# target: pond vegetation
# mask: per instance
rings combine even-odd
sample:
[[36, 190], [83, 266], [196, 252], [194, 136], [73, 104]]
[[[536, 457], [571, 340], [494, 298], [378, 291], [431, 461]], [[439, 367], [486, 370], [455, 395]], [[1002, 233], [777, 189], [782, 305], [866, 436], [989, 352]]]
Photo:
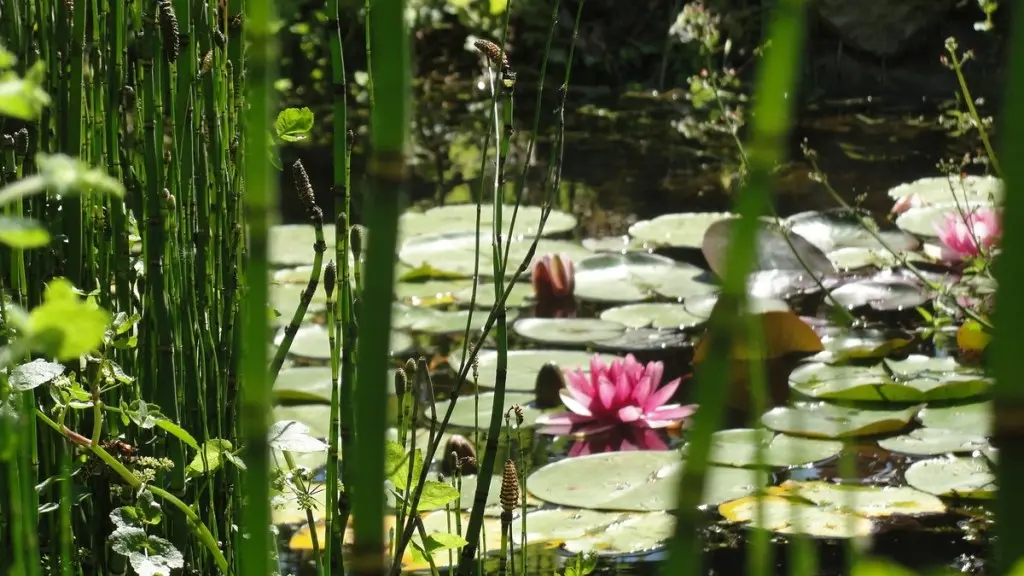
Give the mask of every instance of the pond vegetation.
[[[956, 89], [948, 107], [895, 115], [860, 102], [825, 113], [799, 84], [810, 9], [798, 0], [676, 3], [666, 45], [630, 44], [602, 63], [587, 16], [600, 2], [423, 2], [384, 0], [295, 8], [272, 0], [113, 2], [0, 1], [0, 337], [0, 574], [175, 574], [524, 574], [1016, 574], [1021, 571], [1024, 498], [1012, 488], [1024, 473], [1018, 361], [1024, 251], [1016, 144], [1024, 130], [1024, 57], [1012, 56], [1000, 138], [966, 75], [974, 54], [949, 37], [940, 60]], [[1024, 10], [1005, 23], [991, 0], [982, 0], [978, 30], [1024, 42]], [[613, 78], [615, 98], [575, 91], [574, 75]], [[657, 61], [659, 72], [642, 90], [622, 90], [629, 67]], [[738, 13], [761, 17], [754, 39]], [[447, 41], [411, 60], [425, 39]], [[289, 64], [309, 73], [297, 87]], [[653, 177], [658, 161], [674, 167]]]

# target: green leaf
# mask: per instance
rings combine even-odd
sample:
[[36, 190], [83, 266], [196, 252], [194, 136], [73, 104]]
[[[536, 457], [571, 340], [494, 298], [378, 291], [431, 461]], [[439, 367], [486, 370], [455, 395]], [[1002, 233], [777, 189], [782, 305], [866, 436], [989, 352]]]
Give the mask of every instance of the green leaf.
[[156, 419], [156, 426], [166, 431], [192, 448], [198, 451], [200, 448], [196, 440], [191, 434], [170, 420], [161, 417], [161, 418]]
[[64, 154], [41, 154], [36, 155], [36, 164], [39, 169], [39, 174], [47, 186], [52, 188], [59, 195], [96, 192], [122, 197], [125, 193], [125, 188], [121, 182], [111, 177], [101, 169], [91, 168], [83, 162]]
[[0, 216], [0, 242], [17, 249], [27, 249], [36, 248], [48, 245], [50, 241], [50, 234], [41, 223], [33, 219], [14, 216]]
[[50, 105], [50, 97], [38, 84], [28, 79], [19, 78], [12, 70], [0, 75], [0, 116], [6, 116], [28, 121], [33, 121], [38, 119], [44, 107]]
[[75, 359], [98, 348], [103, 342], [104, 335], [111, 319], [109, 312], [100, 308], [91, 297], [83, 301], [76, 293], [71, 283], [66, 278], [56, 278], [49, 283], [44, 291], [44, 303], [31, 311], [29, 319], [29, 335], [31, 339], [33, 350], [62, 361], [67, 361]]
[[[385, 477], [392, 482], [398, 491], [405, 491], [409, 486], [409, 454], [401, 444], [389, 441], [386, 445], [385, 462]], [[413, 470], [411, 476], [414, 482], [418, 480], [422, 470], [422, 456], [420, 451], [416, 450], [413, 459]]]
[[129, 563], [139, 576], [171, 576], [172, 570], [182, 568], [184, 563], [182, 554], [168, 541], [162, 538], [148, 535], [143, 529], [129, 526], [120, 526], [108, 538], [113, 550], [118, 553], [128, 557]]
[[425, 550], [431, 554], [443, 550], [460, 548], [464, 546], [468, 543], [464, 538], [456, 534], [446, 533], [433, 533], [428, 535]]
[[404, 273], [398, 280], [400, 282], [419, 282], [431, 279], [461, 279], [466, 277], [461, 274], [443, 271], [433, 267], [427, 263], [423, 263], [419, 267], [411, 269]]
[[328, 447], [324, 442], [310, 435], [308, 426], [293, 420], [284, 420], [273, 423], [268, 432], [269, 443], [271, 447], [282, 451], [302, 453], [319, 452], [327, 451]]
[[213, 439], [204, 443], [198, 454], [193, 459], [186, 468], [186, 474], [190, 477], [197, 477], [218, 470], [224, 460], [230, 461], [240, 468], [245, 469], [238, 457], [231, 453], [233, 447], [230, 441], [222, 439]]
[[38, 359], [31, 362], [22, 364], [14, 368], [11, 372], [9, 383], [13, 390], [21, 392], [33, 389], [41, 385], [49, 383], [64, 373], [64, 366], [60, 364], [51, 362], [42, 359]]
[[427, 481], [424, 485], [418, 508], [422, 510], [439, 509], [459, 498], [460, 492], [449, 484], [443, 482], [433, 481]]
[[0, 69], [6, 69], [12, 67], [16, 64], [17, 60], [16, 56], [11, 52], [4, 48], [5, 47], [0, 46]]
[[292, 142], [304, 140], [308, 138], [308, 134], [312, 128], [314, 120], [314, 116], [311, 110], [307, 106], [300, 109], [294, 108], [287, 108], [279, 113], [275, 122], [275, 128], [278, 138], [285, 141]]
[[566, 563], [564, 576], [587, 576], [593, 572], [596, 568], [598, 559], [597, 555], [593, 553], [589, 553], [585, 554], [580, 551], [573, 559], [571, 563]]

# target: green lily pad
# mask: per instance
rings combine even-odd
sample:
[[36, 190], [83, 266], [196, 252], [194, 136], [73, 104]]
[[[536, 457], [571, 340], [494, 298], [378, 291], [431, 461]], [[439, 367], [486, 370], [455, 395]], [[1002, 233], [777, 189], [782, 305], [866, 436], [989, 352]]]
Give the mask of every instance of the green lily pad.
[[[316, 241], [315, 230], [313, 226], [308, 224], [284, 224], [270, 227], [268, 235], [268, 258], [271, 264], [278, 267], [286, 267], [307, 266], [313, 263], [315, 253], [313, 247]], [[328, 251], [333, 251], [335, 244], [335, 227], [331, 223], [323, 226], [324, 240], [327, 245]]]
[[918, 414], [917, 418], [925, 427], [938, 428], [971, 434], [986, 436], [991, 435], [994, 428], [993, 406], [990, 401], [943, 407], [927, 407]]
[[887, 268], [899, 265], [904, 261], [915, 262], [920, 262], [928, 260], [924, 256], [916, 252], [904, 252], [898, 251], [894, 254], [882, 248], [847, 247], [833, 250], [826, 253], [829, 259], [838, 270], [854, 270], [871, 267], [882, 268]]
[[596, 253], [608, 252], [609, 253], [621, 253], [637, 251], [646, 251], [648, 247], [644, 241], [625, 235], [620, 236], [614, 236], [591, 238], [585, 238], [580, 242], [584, 247]]
[[689, 264], [678, 263], [666, 257], [640, 252], [630, 252], [623, 254], [599, 254], [577, 262], [575, 266], [575, 295], [581, 299], [602, 302], [634, 302], [647, 299], [656, 294], [678, 298], [717, 291], [719, 286], [702, 280], [704, 270]]
[[934, 358], [918, 355], [913, 355], [902, 361], [886, 359], [882, 363], [870, 366], [833, 365], [820, 362], [805, 364], [793, 371], [789, 378], [790, 386], [799, 393], [813, 398], [887, 402], [921, 402], [967, 398], [985, 393], [991, 387], [991, 380], [985, 377], [980, 371], [960, 366], [951, 358]]
[[820, 507], [843, 508], [866, 517], [884, 517], [898, 515], [915, 515], [938, 514], [946, 512], [946, 505], [932, 494], [909, 487], [884, 487], [857, 485], [844, 485], [821, 481], [786, 481], [779, 487], [788, 493], [810, 501]]
[[[664, 512], [634, 512], [619, 516], [621, 518], [596, 530], [591, 530], [588, 535], [576, 538], [566, 539], [563, 546], [568, 551], [574, 554], [591, 553], [601, 556], [610, 556], [633, 555], [648, 553], [663, 547], [673, 534], [675, 526], [675, 516]], [[529, 514], [527, 518], [528, 524], [533, 520]], [[572, 511], [578, 514], [584, 511]]]
[[[729, 429], [715, 432], [712, 437], [712, 449], [709, 461], [714, 464], [737, 467], [753, 467], [757, 465], [757, 450], [762, 450], [762, 461], [765, 466], [778, 467], [789, 467], [807, 464], [833, 457], [842, 450], [842, 442], [797, 437], [784, 434], [775, 434], [768, 430], [746, 429]], [[684, 457], [688, 448], [688, 444], [683, 447]]]
[[584, 318], [527, 318], [520, 320], [513, 325], [513, 329], [516, 334], [529, 340], [545, 344], [579, 345], [611, 339], [622, 334], [627, 328], [621, 324], [605, 320]]
[[692, 348], [693, 344], [690, 337], [687, 333], [671, 330], [644, 328], [626, 330], [616, 337], [593, 342], [592, 346], [594, 350], [603, 352], [624, 353], [637, 353], [649, 351], [658, 351], [664, 353], [672, 349], [678, 349]]
[[[304, 360], [325, 362], [330, 360], [330, 346], [327, 328], [317, 324], [311, 324], [299, 328], [293, 340], [289, 353]], [[390, 345], [392, 355], [399, 356], [404, 354], [413, 349], [414, 343], [410, 336], [402, 332], [392, 331]], [[274, 339], [275, 346], [279, 346], [283, 340], [283, 330]]]
[[844, 284], [831, 290], [826, 297], [826, 303], [845, 307], [849, 309], [864, 307], [879, 311], [891, 311], [908, 310], [922, 305], [933, 297], [930, 290], [915, 277], [898, 271], [885, 270], [869, 278]]
[[[407, 239], [416, 236], [445, 232], [476, 232], [477, 204], [456, 204], [431, 208], [423, 212], [406, 212], [400, 217], [399, 224], [402, 237]], [[513, 236], [526, 236], [531, 238], [535, 235], [541, 221], [542, 207], [521, 205], [516, 214]], [[561, 234], [571, 231], [576, 227], [576, 218], [571, 214], [557, 210], [552, 210], [544, 226], [542, 234], [546, 236]], [[480, 209], [480, 226], [489, 250], [489, 240], [494, 222], [493, 204], [481, 204]], [[515, 205], [502, 205], [503, 237], [508, 237]]]
[[650, 327], [658, 329], [677, 329], [682, 330], [694, 328], [706, 322], [708, 316], [699, 316], [691, 313], [684, 304], [668, 303], [640, 303], [615, 307], [604, 311], [600, 315], [601, 319], [620, 323], [629, 328], [643, 328]]
[[972, 176], [962, 177], [929, 177], [902, 184], [892, 188], [888, 192], [889, 197], [895, 200], [899, 200], [912, 195], [925, 204], [934, 204], [970, 200], [988, 200], [992, 199], [997, 203], [1001, 203], [1004, 196], [1005, 187], [1001, 179], [991, 176]]
[[903, 360], [886, 359], [885, 362], [895, 378], [908, 386], [927, 391], [927, 400], [939, 400], [962, 399], [980, 395], [989, 391], [994, 382], [992, 378], [986, 377], [980, 368], [961, 365], [952, 357], [937, 358], [920, 355], [912, 355]]
[[920, 490], [939, 496], [986, 499], [995, 497], [997, 489], [997, 478], [988, 461], [983, 457], [942, 457], [915, 462], [905, 472], [905, 478], [908, 484]]
[[928, 456], [960, 452], [970, 452], [990, 448], [988, 441], [984, 436], [936, 428], [929, 428], [925, 427], [913, 430], [907, 434], [879, 440], [878, 445], [887, 450], [907, 454]]
[[[471, 319], [469, 310], [445, 311], [427, 308], [412, 308], [402, 320], [402, 327], [414, 332], [421, 332], [434, 335], [460, 335], [465, 333], [468, 319], [470, 322], [470, 331], [474, 332], [482, 330], [486, 324], [488, 313], [482, 310], [474, 310]], [[506, 317], [509, 322], [514, 321], [518, 314], [518, 310], [506, 310]]]
[[415, 307], [426, 306], [434, 306], [455, 303], [458, 299], [456, 295], [473, 284], [469, 279], [453, 280], [448, 280], [430, 280], [419, 282], [396, 282], [394, 290], [396, 299], [402, 302]]
[[309, 403], [319, 403], [330, 404], [331, 400], [332, 380], [332, 372], [330, 367], [322, 366], [314, 367], [297, 367], [285, 369], [280, 372], [274, 384], [274, 393], [287, 392], [286, 397], [290, 400], [298, 400], [307, 399]]
[[959, 214], [963, 211], [968, 212], [978, 208], [995, 208], [994, 204], [986, 200], [978, 200], [972, 199], [965, 202], [946, 202], [911, 208], [897, 217], [896, 224], [905, 231], [920, 237], [933, 239], [938, 237], [936, 227], [944, 224], [947, 214]]
[[897, 252], [915, 250], [921, 244], [916, 238], [900, 230], [881, 230], [868, 212], [862, 211], [852, 212], [844, 208], [821, 211], [811, 211], [795, 214], [785, 219], [784, 224], [790, 231], [806, 239], [826, 253], [841, 248], [866, 248], [876, 250], [885, 250], [885, 246]]
[[818, 538], [837, 539], [845, 539], [869, 536], [874, 531], [874, 524], [870, 519], [842, 509], [822, 508], [802, 501], [784, 497], [771, 495], [760, 498], [760, 518], [758, 514], [758, 497], [750, 496], [722, 504], [719, 508], [719, 513], [731, 522], [744, 523], [759, 528], [782, 534], [801, 534]]
[[880, 359], [912, 343], [912, 337], [905, 333], [898, 331], [885, 331], [870, 329], [851, 329], [844, 327], [836, 334], [827, 333], [822, 336], [822, 340], [825, 350], [809, 358], [808, 361], [821, 362], [829, 364], [841, 364], [851, 360]]
[[[473, 395], [467, 394], [459, 397], [449, 423], [453, 426], [472, 429], [476, 426], [475, 421], [479, 424], [480, 430], [487, 430], [492, 412], [494, 397], [494, 392], [484, 392], [479, 394], [479, 412], [475, 408]], [[514, 405], [518, 405], [523, 409], [524, 421], [521, 427], [526, 428], [533, 426], [542, 412], [532, 406], [534, 395], [514, 392], [506, 392], [504, 399], [503, 413]], [[451, 401], [437, 402], [437, 416], [440, 420], [447, 411]]]
[[[271, 284], [270, 289], [269, 305], [280, 313], [280, 326], [288, 323], [297, 308], [305, 288], [305, 284]], [[326, 310], [326, 295], [322, 289], [317, 289], [307, 308], [307, 317], [317, 314], [323, 314]]]
[[634, 237], [653, 246], [665, 246], [683, 248], [700, 249], [707, 229], [713, 224], [719, 221], [736, 217], [736, 214], [719, 212], [707, 212], [703, 213], [681, 213], [661, 215], [653, 219], [636, 222], [629, 229], [629, 234]]
[[863, 410], [838, 406], [822, 402], [798, 402], [791, 406], [777, 407], [764, 414], [761, 420], [765, 426], [773, 430], [794, 435], [816, 438], [847, 438], [876, 435], [894, 432], [906, 427], [921, 407], [915, 406], [899, 410]]
[[[755, 270], [792, 270], [805, 272], [809, 270], [816, 275], [830, 275], [835, 273], [834, 267], [823, 252], [803, 237], [791, 232], [785, 232], [774, 222], [760, 221], [757, 239], [758, 254]], [[733, 228], [739, 223], [739, 219], [727, 219], [712, 224], [705, 234], [701, 249], [712, 270], [720, 277], [724, 271], [726, 253]], [[800, 254], [794, 254], [794, 249]]]
[[[590, 509], [641, 511], [661, 511], [674, 509], [683, 462], [676, 451], [625, 451], [595, 454], [558, 461], [542, 467], [529, 476], [527, 483], [530, 493], [539, 499], [559, 505]], [[749, 494], [767, 483], [767, 476], [748, 469], [711, 466], [708, 470], [702, 504], [715, 504]]]
[[[427, 263], [434, 268], [446, 272], [470, 277], [474, 274], [476, 251], [476, 235], [469, 232], [448, 232], [418, 236], [407, 240], [401, 246], [399, 253], [400, 260], [413, 268]], [[527, 272], [531, 269], [533, 264], [546, 253], [564, 253], [576, 262], [593, 254], [577, 243], [561, 240], [541, 239], [538, 243], [534, 257]], [[504, 277], [512, 277], [527, 254], [533, 238], [505, 238], [504, 242], [509, 242], [509, 258]], [[481, 239], [479, 254], [479, 272], [482, 277], [493, 277], [491, 241], [488, 235]]]
[[[555, 363], [565, 371], [581, 370], [589, 375], [591, 358], [593, 354], [581, 351], [538, 349], [508, 351], [507, 359], [506, 390], [512, 392], [533, 392], [537, 374], [546, 363]], [[477, 356], [478, 376], [477, 384], [482, 387], [493, 387], [496, 380], [498, 353], [494, 350], [481, 350]], [[461, 368], [460, 355], [451, 355], [448, 362], [456, 372]], [[617, 356], [602, 355], [601, 362], [610, 363]], [[472, 379], [472, 371], [468, 377]]]
[[[477, 289], [475, 303], [472, 299], [472, 284], [454, 293], [455, 300], [458, 304], [468, 306], [472, 302], [476, 307], [490, 310], [496, 302], [493, 285], [489, 283], [481, 283]], [[532, 284], [528, 282], [516, 282], [505, 301], [506, 310], [525, 306], [528, 300], [533, 297], [534, 293]]]
[[278, 406], [273, 409], [273, 421], [287, 421], [292, 420], [300, 422], [308, 427], [308, 434], [314, 438], [329, 439], [331, 405], [309, 404], [304, 405], [299, 405]]

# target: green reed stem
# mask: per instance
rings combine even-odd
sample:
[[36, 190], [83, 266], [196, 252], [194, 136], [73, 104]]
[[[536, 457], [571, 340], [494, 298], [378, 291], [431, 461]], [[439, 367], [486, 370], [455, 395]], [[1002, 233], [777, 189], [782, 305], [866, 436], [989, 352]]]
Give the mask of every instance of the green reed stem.
[[[323, 552], [323, 561], [331, 574], [335, 572], [332, 557], [337, 544], [340, 559], [341, 525], [336, 526], [335, 515], [338, 508], [339, 437], [341, 392], [339, 379], [340, 363], [337, 351], [337, 341], [339, 337], [339, 324], [336, 320], [338, 309], [335, 298], [336, 266], [333, 260], [328, 263], [324, 287], [327, 298], [327, 323], [331, 353], [331, 405], [328, 436], [328, 454], [326, 476], [325, 542]], [[338, 565], [342, 566], [339, 558]]]
[[963, 62], [957, 52], [957, 43], [947, 40], [946, 48], [962, 94], [972, 120], [977, 129], [990, 163], [998, 176], [1003, 178], [1004, 174], [984, 124], [977, 110], [972, 96], [962, 70]]
[[775, 6], [769, 37], [772, 47], [760, 66], [756, 87], [750, 145], [746, 147], [749, 154], [750, 169], [749, 178], [738, 194], [736, 207], [741, 219], [730, 240], [725, 277], [719, 301], [721, 307], [713, 317], [706, 337], [710, 339], [711, 353], [697, 374], [697, 401], [701, 408], [694, 420], [687, 460], [678, 491], [678, 518], [673, 539], [669, 544], [669, 557], [660, 573], [673, 576], [699, 574], [702, 554], [697, 532], [700, 516], [697, 508], [702, 497], [710, 453], [712, 433], [719, 428], [732, 370], [730, 356], [731, 344], [743, 328], [739, 319], [746, 311], [746, 278], [754, 263], [758, 219], [769, 207], [775, 166], [781, 160], [790, 121], [798, 61], [804, 34], [804, 6], [802, 0], [781, 0]]

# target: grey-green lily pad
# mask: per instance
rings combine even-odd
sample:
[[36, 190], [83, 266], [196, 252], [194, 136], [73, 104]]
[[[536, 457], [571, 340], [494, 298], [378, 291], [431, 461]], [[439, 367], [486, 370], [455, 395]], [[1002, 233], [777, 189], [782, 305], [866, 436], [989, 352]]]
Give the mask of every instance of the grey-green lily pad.
[[[602, 556], [615, 556], [645, 554], [661, 548], [673, 536], [675, 524], [675, 516], [664, 512], [650, 512], [642, 513], [634, 512], [625, 515], [622, 519], [597, 530], [592, 530], [589, 535], [566, 540], [563, 545], [566, 550], [574, 554], [585, 553], [592, 553]], [[528, 514], [527, 519], [528, 523], [532, 520]]]
[[[399, 222], [402, 237], [407, 239], [417, 236], [442, 232], [476, 232], [477, 204], [456, 204], [431, 208], [422, 213], [414, 212], [407, 212], [402, 215]], [[515, 228], [511, 231], [514, 236], [534, 237], [540, 224], [543, 211], [541, 207], [521, 205], [515, 215]], [[541, 235], [547, 236], [565, 233], [573, 230], [576, 225], [576, 218], [571, 214], [557, 210], [551, 210]], [[494, 222], [493, 204], [482, 204], [480, 214], [481, 233], [488, 244]], [[502, 206], [503, 236], [508, 238], [515, 206], [507, 204]]]
[[895, 351], [909, 345], [912, 341], [912, 337], [904, 333], [896, 331], [886, 331], [871, 329], [853, 329], [842, 327], [835, 333], [826, 333], [821, 337], [825, 350], [809, 358], [810, 361], [832, 364], [840, 364], [850, 360], [860, 360], [885, 357]]
[[304, 398], [311, 403], [317, 403], [330, 404], [332, 386], [332, 372], [330, 367], [324, 366], [305, 366], [285, 369], [280, 371], [273, 386], [275, 393], [289, 391], [288, 398], [294, 400], [300, 400]]
[[[404, 242], [399, 252], [400, 259], [406, 264], [415, 268], [425, 264], [444, 272], [470, 277], [474, 274], [476, 258], [476, 235], [468, 232], [447, 232], [417, 236]], [[575, 242], [546, 239], [539, 240], [533, 259], [526, 271], [531, 270], [534, 263], [547, 253], [565, 253], [574, 261], [579, 261], [593, 254]], [[505, 270], [505, 277], [509, 278], [514, 275], [520, 264], [527, 255], [533, 238], [506, 238], [509, 248], [508, 264]], [[490, 236], [481, 239], [479, 254], [479, 272], [482, 277], [493, 277], [493, 272], [491, 243]]]
[[[270, 289], [269, 305], [281, 314], [281, 325], [287, 324], [297, 308], [305, 289], [305, 285], [295, 284], [271, 284]], [[324, 313], [326, 309], [326, 296], [322, 289], [318, 289], [314, 293], [307, 309], [307, 316]]]
[[533, 511], [527, 514], [527, 543], [558, 541], [563, 541], [585, 537], [589, 533], [603, 530], [613, 523], [628, 517], [627, 513], [567, 508], [550, 508]]
[[585, 238], [580, 242], [584, 247], [596, 253], [606, 252], [613, 253], [621, 253], [637, 251], [645, 251], [649, 248], [642, 240], [625, 235], [621, 236], [613, 236], [593, 238]]
[[907, 386], [925, 391], [927, 401], [942, 400], [963, 399], [981, 395], [989, 391], [994, 383], [993, 379], [986, 376], [980, 368], [961, 365], [952, 357], [937, 358], [920, 355], [912, 355], [903, 360], [885, 359], [884, 362], [892, 373], [894, 378]]
[[[493, 409], [494, 397], [494, 392], [483, 392], [478, 395], [479, 411], [475, 407], [474, 395], [466, 394], [459, 397], [449, 422], [453, 426], [472, 429], [478, 426], [484, 431], [488, 428]], [[514, 405], [518, 405], [522, 408], [524, 417], [523, 428], [532, 427], [542, 412], [533, 406], [534, 394], [506, 392], [502, 414]], [[437, 403], [437, 418], [441, 419], [451, 404], [450, 400]]]
[[658, 329], [677, 329], [682, 330], [694, 328], [706, 322], [707, 317], [696, 315], [690, 312], [684, 304], [670, 303], [639, 303], [615, 307], [604, 311], [600, 315], [601, 319], [620, 323], [629, 328], [643, 328], [650, 327]]
[[[626, 451], [595, 454], [558, 461], [542, 467], [529, 476], [527, 483], [530, 493], [539, 499], [559, 505], [590, 509], [641, 511], [661, 511], [674, 509], [679, 480], [684, 465], [678, 453], [673, 451]], [[702, 504], [715, 504], [750, 494], [767, 483], [767, 475], [746, 469], [711, 466], [707, 471]]]
[[394, 290], [396, 299], [402, 302], [416, 307], [423, 306], [433, 306], [456, 303], [458, 299], [456, 295], [473, 284], [469, 279], [456, 279], [454, 280], [429, 280], [418, 282], [396, 282]]
[[991, 435], [994, 428], [993, 406], [991, 401], [981, 402], [942, 407], [927, 407], [918, 414], [917, 418], [925, 427], [946, 429], [965, 433], [986, 436]]
[[905, 252], [915, 250], [921, 244], [915, 237], [900, 230], [881, 230], [868, 212], [862, 211], [852, 212], [844, 208], [821, 211], [811, 211], [795, 214], [785, 219], [784, 224], [792, 232], [806, 239], [826, 253], [841, 248], [865, 248], [884, 251], [886, 246], [895, 252]]
[[987, 438], [983, 436], [950, 430], [925, 427], [913, 430], [907, 434], [879, 440], [878, 444], [884, 449], [905, 454], [931, 456], [949, 453], [968, 452], [990, 448]]
[[924, 256], [916, 252], [899, 252], [893, 253], [888, 250], [862, 247], [846, 247], [827, 252], [827, 256], [836, 268], [840, 270], [854, 270], [871, 267], [882, 268], [894, 267], [901, 264], [905, 261], [913, 263], [927, 261]]
[[820, 507], [844, 508], [866, 517], [884, 517], [896, 515], [916, 515], [939, 514], [946, 512], [946, 506], [941, 500], [930, 493], [909, 487], [886, 487], [855, 485], [843, 485], [820, 481], [786, 481], [779, 487], [790, 494], [809, 500]]
[[[271, 264], [280, 267], [286, 267], [307, 266], [313, 263], [315, 253], [313, 247], [316, 241], [315, 230], [313, 226], [308, 224], [284, 224], [273, 226], [269, 229], [268, 240], [268, 258]], [[331, 224], [323, 226], [324, 240], [329, 250], [333, 250], [335, 237], [335, 227]]]
[[[299, 358], [310, 361], [330, 361], [330, 346], [327, 328], [317, 324], [311, 324], [299, 328], [293, 340], [289, 353]], [[391, 331], [390, 353], [397, 356], [402, 355], [413, 349], [414, 343], [410, 336], [402, 332]], [[283, 340], [284, 334], [282, 329], [274, 339], [274, 346], [280, 346]]]
[[268, 442], [271, 448], [288, 452], [300, 453], [327, 452], [328, 445], [312, 435], [309, 426], [294, 420], [278, 420], [268, 429]]
[[925, 205], [954, 202], [968, 200], [978, 200], [1002, 202], [1004, 195], [1005, 187], [1001, 179], [991, 176], [971, 176], [964, 177], [956, 176], [927, 177], [893, 187], [888, 192], [889, 197], [895, 200], [899, 200], [912, 196], [919, 202]]
[[687, 213], [665, 214], [652, 219], [637, 222], [630, 226], [629, 231], [630, 235], [653, 246], [666, 246], [670, 247], [700, 249], [704, 238], [705, 233], [710, 226], [719, 221], [736, 217], [736, 214], [720, 212], [705, 212], [703, 213]]
[[[594, 355], [588, 352], [565, 350], [539, 349], [509, 351], [507, 357], [506, 390], [512, 392], [532, 392], [535, 387], [536, 377], [543, 366], [548, 363], [553, 363], [561, 367], [563, 371], [573, 371], [580, 370], [589, 375], [590, 362]], [[496, 380], [498, 356], [497, 350], [481, 350], [477, 355], [478, 377], [477, 384], [482, 387], [493, 387]], [[449, 357], [449, 363], [456, 372], [461, 368], [460, 356], [456, 354]], [[601, 362], [609, 363], [618, 357], [609, 355], [601, 355]]]
[[581, 299], [602, 302], [634, 302], [647, 299], [657, 294], [668, 297], [679, 298], [718, 291], [718, 286], [708, 281], [705, 271], [693, 265], [676, 262], [666, 257], [640, 252], [632, 252], [623, 254], [598, 254], [575, 263], [575, 295]]
[[273, 409], [273, 421], [297, 421], [306, 425], [310, 436], [321, 439], [329, 439], [330, 434], [330, 415], [331, 409], [330, 405], [314, 404], [295, 404], [297, 405], [278, 406]]
[[837, 439], [876, 435], [894, 432], [905, 428], [920, 409], [920, 405], [898, 410], [865, 410], [838, 406], [822, 402], [798, 402], [791, 406], [777, 407], [764, 414], [761, 420], [766, 427], [776, 431], [804, 437]]
[[688, 333], [672, 330], [645, 328], [627, 330], [615, 337], [598, 341], [592, 343], [593, 348], [598, 351], [619, 353], [655, 351], [662, 351], [673, 349], [691, 348], [693, 343]]
[[[488, 313], [482, 310], [473, 310], [471, 318], [469, 310], [446, 311], [433, 309], [415, 308], [407, 313], [410, 317], [402, 323], [408, 330], [435, 335], [460, 335], [465, 333], [468, 320], [471, 332], [475, 332], [483, 329], [487, 321]], [[506, 310], [506, 317], [509, 322], [514, 321], [518, 314], [518, 310]]]
[[747, 285], [747, 293], [751, 298], [767, 300], [784, 300], [798, 296], [818, 292], [822, 287], [829, 289], [835, 282], [829, 278], [814, 278], [802, 270], [792, 270], [780, 269], [778, 270], [762, 270], [753, 272], [748, 276]]
[[976, 209], [995, 208], [994, 204], [988, 201], [971, 199], [965, 202], [946, 202], [911, 208], [897, 217], [896, 224], [906, 232], [925, 238], [938, 238], [936, 227], [944, 224], [947, 215], [952, 214], [968, 213]]
[[[784, 232], [777, 224], [761, 221], [756, 239], [758, 252], [755, 270], [786, 270], [809, 271], [816, 275], [830, 275], [835, 273], [835, 268], [822, 251], [804, 238], [792, 232]], [[722, 276], [725, 264], [726, 252], [733, 229], [740, 223], [740, 219], [728, 219], [717, 222], [710, 226], [705, 234], [702, 246], [702, 252], [711, 268], [717, 275]], [[800, 254], [794, 254], [794, 249]]]
[[905, 472], [905, 478], [908, 484], [920, 490], [939, 496], [966, 498], [986, 499], [995, 497], [997, 490], [997, 479], [987, 459], [977, 456], [971, 457], [941, 457], [915, 462]]
[[605, 320], [584, 318], [526, 318], [518, 321], [513, 325], [513, 329], [517, 335], [532, 341], [546, 344], [579, 345], [611, 339], [622, 334], [627, 328], [621, 324]]
[[844, 284], [831, 290], [826, 298], [827, 303], [845, 307], [851, 309], [866, 306], [877, 311], [895, 311], [911, 309], [921, 305], [930, 300], [932, 296], [929, 289], [918, 280], [903, 274], [890, 271], [884, 271], [869, 278]]
[[[472, 285], [466, 287], [454, 293], [455, 300], [458, 304], [468, 306], [472, 303], [478, 308], [489, 310], [493, 307], [496, 301], [493, 283], [482, 283], [478, 286], [475, 301], [473, 300]], [[533, 297], [534, 293], [532, 284], [528, 282], [517, 282], [512, 288], [505, 302], [506, 309], [520, 308], [526, 305], [528, 300]]]
[[750, 496], [721, 504], [718, 512], [730, 522], [745, 523], [755, 527], [782, 534], [801, 534], [818, 538], [837, 539], [845, 539], [870, 536], [874, 529], [874, 524], [870, 519], [839, 508], [824, 508], [799, 500], [772, 495], [761, 497]]
[[[709, 461], [714, 464], [737, 467], [757, 467], [757, 451], [761, 450], [762, 465], [774, 467], [789, 467], [807, 464], [833, 457], [842, 450], [843, 442], [799, 437], [775, 433], [762, 429], [729, 429], [715, 432], [712, 436], [712, 449]], [[683, 455], [687, 454], [689, 443], [683, 447]]]
[[815, 398], [886, 402], [921, 402], [967, 398], [985, 393], [991, 387], [991, 380], [977, 370], [961, 366], [952, 358], [934, 358], [918, 355], [913, 355], [902, 361], [886, 359], [882, 363], [871, 366], [826, 364], [822, 362], [807, 363], [797, 368], [790, 374], [789, 381], [792, 388], [803, 395]]

